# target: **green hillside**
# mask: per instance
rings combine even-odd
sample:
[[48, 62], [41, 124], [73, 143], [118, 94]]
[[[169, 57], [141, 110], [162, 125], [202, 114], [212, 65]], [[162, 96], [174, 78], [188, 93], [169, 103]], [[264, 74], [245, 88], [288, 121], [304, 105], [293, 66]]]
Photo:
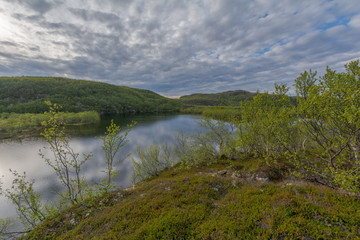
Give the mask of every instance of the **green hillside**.
[[[360, 203], [355, 196], [349, 196], [331, 188], [305, 181], [274, 178], [274, 169], [265, 166], [260, 170], [250, 170], [255, 166], [254, 159], [247, 161], [243, 159], [232, 163], [234, 167], [229, 167], [226, 161], [207, 167], [194, 168], [190, 170], [179, 170], [175, 168], [162, 172], [160, 176], [140, 183], [133, 188], [111, 192], [100, 198], [90, 200], [66, 210], [58, 215], [49, 218], [22, 239], [207, 239], [360, 239]], [[253, 165], [248, 172], [241, 170], [249, 167]]]
[[[201, 94], [199, 93], [195, 94], [187, 95], [180, 97], [180, 101], [182, 104], [183, 108], [195, 107], [204, 106], [227, 106], [238, 107], [240, 103], [245, 101], [252, 100], [258, 93], [241, 90], [235, 90], [233, 91], [229, 91], [217, 93], [209, 94]], [[290, 101], [294, 104], [298, 103], [295, 96], [290, 96]]]
[[43, 102], [46, 100], [62, 105], [64, 111], [71, 112], [79, 112], [93, 110], [103, 114], [123, 113], [146, 112], [152, 112], [173, 111], [178, 109], [178, 101], [163, 97], [151, 91], [126, 87], [91, 81], [80, 80], [52, 77], [0, 77], [0, 112], [29, 113], [41, 113], [48, 110], [48, 106]]
[[238, 106], [240, 101], [249, 100], [250, 100], [257, 94], [242, 90], [237, 90], [235, 91], [230, 91], [218, 93], [210, 94], [197, 94], [187, 95], [180, 97], [180, 101], [186, 106]]

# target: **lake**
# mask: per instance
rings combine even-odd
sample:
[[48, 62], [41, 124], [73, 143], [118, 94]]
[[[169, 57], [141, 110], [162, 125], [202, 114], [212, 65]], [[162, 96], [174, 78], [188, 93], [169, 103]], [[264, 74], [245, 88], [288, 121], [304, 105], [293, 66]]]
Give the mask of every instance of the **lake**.
[[[181, 131], [187, 134], [192, 134], [199, 130], [200, 126], [197, 121], [198, 117], [191, 115], [152, 114], [150, 115], [113, 116], [104, 118], [100, 123], [94, 125], [72, 126], [67, 128], [67, 132], [71, 136], [70, 145], [76, 152], [83, 153], [92, 153], [93, 157], [87, 162], [82, 170], [82, 172], [90, 182], [96, 181], [102, 178], [105, 174], [100, 171], [105, 169], [105, 163], [100, 136], [102, 136], [110, 122], [112, 118], [116, 124], [124, 127], [134, 119], [137, 123], [128, 136], [129, 141], [117, 156], [126, 156], [129, 152], [136, 160], [136, 146], [146, 147], [154, 143], [162, 143], [166, 142], [170, 144], [175, 141], [175, 135]], [[43, 149], [46, 144], [41, 138], [29, 138], [20, 140], [2, 140], [0, 143], [0, 174], [3, 184], [3, 188], [7, 188], [11, 185], [12, 177], [8, 169], [16, 170], [21, 173], [25, 171], [29, 179], [35, 179], [34, 188], [46, 199], [51, 199], [55, 196], [52, 189], [58, 189], [60, 186], [54, 173], [39, 155], [39, 149]], [[130, 186], [129, 179], [133, 171], [131, 158], [127, 158], [121, 163], [116, 166], [120, 169], [120, 174], [115, 180], [118, 186], [124, 188]], [[0, 195], [0, 218], [11, 217], [16, 217], [16, 212], [14, 206], [6, 199]], [[52, 156], [47, 151], [47, 156]]]

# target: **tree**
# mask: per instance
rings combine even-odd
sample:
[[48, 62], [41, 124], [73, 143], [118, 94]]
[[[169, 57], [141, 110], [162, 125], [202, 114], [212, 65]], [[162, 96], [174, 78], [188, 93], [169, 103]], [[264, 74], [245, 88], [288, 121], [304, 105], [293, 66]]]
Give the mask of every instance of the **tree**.
[[241, 118], [237, 135], [238, 149], [247, 154], [251, 153], [267, 158], [265, 159], [276, 158], [285, 151], [293, 151], [299, 147], [299, 134], [297, 130], [297, 124], [296, 120], [295, 107], [291, 104], [289, 96], [286, 95], [289, 88], [283, 84], [275, 84], [275, 92], [272, 94], [266, 93], [260, 94], [259, 91], [252, 101], [241, 102]]
[[[127, 137], [132, 128], [136, 123], [132, 122], [124, 132], [121, 136], [120, 134], [121, 130], [120, 126], [117, 126], [111, 119], [111, 124], [106, 129], [105, 136], [100, 137], [102, 140], [102, 148], [105, 154], [106, 170], [104, 171], [106, 175], [106, 179], [101, 184], [104, 192], [106, 192], [113, 187], [112, 183], [112, 179], [118, 175], [118, 171], [114, 171], [114, 163], [116, 155], [120, 150], [128, 141]], [[121, 162], [124, 158], [120, 158], [117, 162]]]
[[316, 79], [317, 71], [314, 72], [314, 74], [310, 68], [309, 72], [305, 71], [303, 72], [305, 73], [301, 73], [299, 77], [295, 79], [295, 82], [296, 92], [298, 96], [304, 99], [307, 99], [307, 97], [312, 86], [316, 83]]
[[[317, 165], [307, 160], [301, 159], [304, 155], [298, 158], [297, 164], [307, 171], [320, 177], [332, 185], [340, 187], [350, 191], [359, 191], [360, 177], [360, 72], [359, 61], [354, 61], [345, 65], [346, 72], [338, 73], [327, 67], [325, 74], [317, 80], [319, 84], [315, 84], [315, 79], [310, 80], [309, 88], [305, 92], [300, 88], [302, 84], [296, 84], [298, 95], [298, 116], [304, 126], [305, 133], [311, 140], [307, 145], [308, 148], [316, 148], [315, 155], [317, 161]], [[304, 79], [309, 79], [309, 75], [304, 72], [296, 81], [295, 83], [304, 82]]]
[[[12, 201], [16, 208], [19, 218], [26, 230], [29, 230], [35, 227], [36, 225], [44, 220], [46, 216], [46, 208], [42, 202], [40, 194], [36, 193], [35, 192], [33, 187], [34, 181], [29, 181], [28, 182], [25, 171], [22, 175], [16, 171], [9, 170], [15, 177], [13, 181], [10, 189], [2, 190], [1, 188], [1, 194], [4, 194], [6, 198]], [[0, 222], [2, 222], [3, 228], [8, 224], [10, 220], [2, 219]], [[5, 233], [5, 228], [2, 232]]]
[[83, 153], [81, 158], [80, 154], [75, 152], [70, 145], [68, 137], [64, 134], [64, 127], [61, 122], [58, 121], [58, 113], [61, 108], [61, 106], [47, 102], [51, 110], [47, 113], [49, 116], [49, 120], [42, 123], [45, 128], [44, 132], [41, 134], [49, 145], [48, 149], [53, 153], [53, 158], [47, 158], [41, 150], [40, 153], [41, 157], [45, 159], [45, 161], [54, 171], [63, 186], [65, 187], [66, 191], [59, 193], [64, 201], [65, 200], [71, 204], [77, 203], [83, 200], [87, 194], [86, 192], [87, 184], [85, 177], [81, 175], [81, 167], [89, 160], [92, 155]]

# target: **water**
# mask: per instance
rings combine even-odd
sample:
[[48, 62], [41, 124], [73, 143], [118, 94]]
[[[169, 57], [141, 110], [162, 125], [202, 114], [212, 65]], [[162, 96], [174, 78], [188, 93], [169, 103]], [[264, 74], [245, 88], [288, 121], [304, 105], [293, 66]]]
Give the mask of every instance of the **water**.
[[[127, 153], [131, 153], [133, 158], [137, 158], [136, 146], [145, 147], [155, 142], [160, 144], [166, 142], [170, 144], [175, 141], [174, 135], [182, 131], [186, 134], [190, 134], [196, 132], [200, 127], [196, 120], [197, 116], [187, 115], [134, 115], [129, 117], [119, 116], [108, 117], [96, 125], [86, 126], [71, 126], [67, 131], [71, 136], [70, 145], [76, 152], [83, 153], [92, 153], [93, 157], [87, 162], [82, 171], [90, 182], [96, 181], [105, 176], [101, 171], [105, 169], [105, 163], [104, 156], [101, 146], [101, 140], [98, 136], [102, 136], [111, 119], [118, 125], [125, 126], [135, 120], [137, 123], [128, 136], [129, 141], [117, 156], [126, 156]], [[20, 140], [4, 140], [0, 142], [0, 174], [3, 188], [7, 188], [11, 185], [12, 177], [8, 169], [16, 170], [21, 173], [25, 171], [29, 179], [35, 179], [34, 188], [46, 199], [51, 199], [55, 196], [52, 189], [58, 189], [60, 186], [54, 173], [39, 155], [39, 149], [42, 149], [46, 144], [40, 137]], [[130, 186], [129, 179], [133, 171], [131, 160], [132, 159], [128, 158], [116, 166], [120, 169], [120, 174], [115, 180], [120, 187], [126, 187]], [[11, 217], [16, 217], [16, 211], [13, 205], [6, 199], [0, 195], [0, 218]], [[46, 156], [51, 156], [49, 152]]]

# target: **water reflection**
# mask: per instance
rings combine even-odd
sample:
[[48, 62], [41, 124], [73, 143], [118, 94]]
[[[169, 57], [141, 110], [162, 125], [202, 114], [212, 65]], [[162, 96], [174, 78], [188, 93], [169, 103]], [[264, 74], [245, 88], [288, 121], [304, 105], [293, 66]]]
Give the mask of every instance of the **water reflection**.
[[[0, 176], [2, 176], [3, 187], [6, 188], [11, 185], [12, 177], [8, 170], [10, 168], [19, 172], [26, 171], [27, 175], [30, 179], [35, 179], [35, 187], [37, 191], [41, 193], [43, 197], [50, 199], [54, 198], [53, 189], [59, 189], [60, 187], [56, 177], [50, 168], [39, 155], [39, 150], [46, 146], [42, 139], [35, 138], [18, 141], [11, 141], [9, 140], [0, 142]], [[114, 122], [122, 126], [127, 124], [134, 120], [138, 122], [137, 124], [128, 135], [129, 142], [119, 153], [118, 157], [125, 156], [130, 152], [136, 159], [136, 146], [145, 147], [155, 142], [160, 144], [166, 142], [170, 144], [175, 141], [174, 135], [180, 131], [190, 134], [196, 132], [200, 127], [196, 120], [197, 117], [189, 115], [135, 115], [130, 117], [118, 116], [114, 118]], [[102, 178], [105, 174], [100, 171], [105, 169], [104, 156], [101, 147], [101, 139], [95, 137], [101, 135], [105, 131], [105, 127], [110, 123], [110, 117], [100, 123], [92, 126], [82, 126], [72, 127], [67, 130], [72, 137], [69, 145], [77, 152], [82, 153], [92, 153], [93, 157], [88, 161], [82, 170], [88, 180], [94, 182]], [[119, 176], [115, 180], [119, 186], [126, 187], [130, 185], [129, 178], [133, 171], [130, 158], [126, 158], [122, 163], [116, 166], [120, 169]], [[17, 216], [14, 207], [6, 200], [0, 196], [0, 218]], [[50, 156], [51, 152], [46, 154]]]

